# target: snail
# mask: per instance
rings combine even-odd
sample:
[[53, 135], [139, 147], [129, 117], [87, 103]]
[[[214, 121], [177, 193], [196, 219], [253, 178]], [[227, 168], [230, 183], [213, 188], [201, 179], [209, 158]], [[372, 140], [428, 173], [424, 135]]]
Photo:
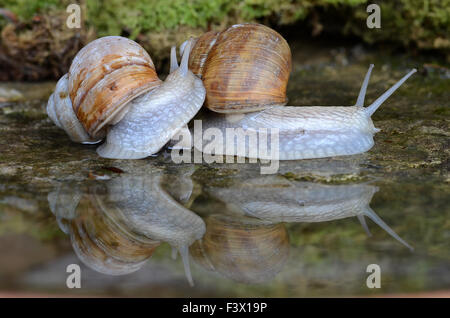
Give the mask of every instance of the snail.
[[369, 204], [378, 188], [369, 184], [331, 185], [327, 185], [310, 182], [303, 182], [293, 181], [278, 177], [267, 176], [256, 178], [246, 178], [240, 182], [224, 188], [212, 186], [205, 187], [206, 192], [225, 203], [230, 213], [256, 218], [269, 224], [276, 224], [280, 222], [324, 222], [356, 216], [369, 236], [371, 235], [365, 220], [365, 216], [369, 218], [394, 238], [412, 251], [414, 249], [400, 237], [371, 209]]
[[[62, 185], [48, 195], [49, 207], [55, 215], [62, 230], [70, 235], [73, 248], [80, 259], [88, 266], [99, 272], [114, 275], [118, 275], [130, 273], [141, 268], [161, 242], [168, 242], [172, 247], [172, 253], [173, 259], [180, 253], [188, 283], [193, 285], [189, 262], [189, 246], [205, 234], [205, 224], [201, 218], [177, 202], [162, 186], [162, 181], [165, 177], [164, 173], [153, 172], [142, 176], [124, 175], [102, 182], [96, 181], [83, 190], [72, 184]], [[180, 196], [176, 199], [188, 200], [192, 190], [188, 185], [190, 180], [189, 172], [183, 171], [179, 178], [181, 184], [179, 188], [173, 187], [173, 192]]]
[[127, 225], [132, 231], [137, 232], [151, 239], [168, 243], [173, 247], [172, 254], [174, 259], [179, 251], [184, 266], [186, 278], [191, 286], [194, 286], [189, 263], [189, 246], [204, 235], [205, 231], [205, 225], [203, 220], [196, 214], [178, 203], [166, 190], [161, 187], [162, 176], [156, 173], [151, 175], [141, 176], [136, 176], [117, 178], [111, 181], [108, 185], [108, 189], [110, 194], [105, 202], [116, 209], [118, 215]]
[[47, 106], [47, 112], [52, 121], [59, 127], [65, 130], [71, 139], [76, 142], [89, 143], [100, 142], [106, 135], [106, 141], [96, 150], [101, 157], [121, 159], [134, 159], [143, 158], [158, 152], [179, 130], [183, 128], [202, 106], [206, 94], [202, 82], [188, 70], [188, 61], [191, 45], [189, 40], [183, 54], [180, 66], [178, 66], [175, 47], [171, 48], [171, 66], [170, 73], [163, 83], [158, 77], [151, 58], [139, 44], [126, 38], [115, 36], [109, 36], [92, 41], [81, 50], [74, 59], [68, 73], [59, 80], [54, 93], [50, 96]]
[[[218, 33], [208, 32], [197, 39], [189, 59], [189, 68], [202, 79], [206, 90], [205, 106], [213, 111], [203, 118], [201, 129], [202, 133], [194, 136], [194, 148], [207, 154], [239, 156], [251, 158], [288, 160], [316, 158], [356, 154], [368, 151], [374, 144], [373, 135], [380, 130], [374, 127], [371, 117], [383, 102], [397, 90], [417, 69], [412, 70], [377, 99], [369, 107], [364, 107], [364, 100], [373, 64], [368, 69], [355, 106], [283, 106], [287, 103], [286, 88], [291, 68], [291, 53], [285, 40], [279, 34], [267, 27], [257, 24], [238, 24]], [[211, 135], [204, 133], [210, 128], [216, 128], [222, 137], [226, 135], [227, 128], [241, 129], [240, 133], [243, 138], [233, 137], [231, 146], [225, 141], [216, 146], [207, 145]], [[260, 146], [268, 139], [267, 154], [263, 151], [256, 153], [257, 144], [248, 145], [244, 137], [256, 134]], [[181, 52], [186, 48], [187, 43], [180, 47]]]
[[216, 272], [237, 282], [249, 284], [262, 283], [271, 280], [282, 270], [289, 256], [289, 236], [284, 224], [265, 224], [256, 219], [222, 214], [213, 214], [206, 217], [206, 232], [202, 239], [197, 241], [191, 246], [190, 250], [193, 260], [208, 270]]

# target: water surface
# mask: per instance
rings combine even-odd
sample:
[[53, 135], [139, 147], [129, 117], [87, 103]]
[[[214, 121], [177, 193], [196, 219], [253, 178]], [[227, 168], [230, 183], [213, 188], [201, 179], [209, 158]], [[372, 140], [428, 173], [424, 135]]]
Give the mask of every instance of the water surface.
[[[445, 78], [420, 73], [408, 81], [374, 116], [375, 126], [383, 129], [375, 138], [375, 147], [366, 154], [336, 158], [281, 162], [277, 174], [260, 175], [260, 164], [173, 164], [167, 151], [148, 159], [128, 161], [102, 159], [95, 154], [95, 146], [74, 145], [45, 115], [45, 99], [52, 84], [3, 85], [7, 90], [14, 86], [18, 91], [11, 100], [0, 100], [0, 294], [17, 295], [197, 296], [267, 296], [276, 297], [382, 295], [448, 291], [450, 287], [449, 141], [448, 117], [449, 83]], [[312, 63], [307, 67], [296, 61], [288, 92], [292, 105], [350, 105], [354, 103], [363, 77], [370, 60], [356, 60], [347, 65], [332, 61]], [[367, 98], [368, 102], [377, 97], [403, 74], [415, 62], [381, 61], [374, 70]], [[68, 264], [80, 264], [82, 276], [82, 289], [67, 289]], [[381, 289], [369, 289], [366, 285], [368, 264], [378, 264], [381, 269]]]

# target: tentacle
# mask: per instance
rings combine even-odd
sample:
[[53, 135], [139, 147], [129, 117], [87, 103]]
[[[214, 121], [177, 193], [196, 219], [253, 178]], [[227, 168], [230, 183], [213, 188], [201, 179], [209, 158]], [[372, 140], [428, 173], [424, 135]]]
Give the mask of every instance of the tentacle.
[[184, 48], [181, 62], [180, 67], [180, 74], [184, 76], [187, 75], [188, 71], [188, 67], [189, 57], [192, 45], [192, 38], [190, 38], [186, 44], [185, 48]]
[[364, 214], [367, 216], [384, 230], [394, 238], [405, 246], [412, 251], [414, 250], [413, 247], [412, 247], [401, 238], [383, 221], [370, 207], [366, 207]]
[[171, 47], [170, 64], [170, 73], [174, 72], [179, 67], [178, 65], [176, 51], [176, 47], [174, 46]]
[[190, 286], [194, 286], [194, 284], [191, 273], [189, 259], [189, 250], [188, 246], [182, 246], [180, 247], [179, 248], [179, 252], [182, 259], [183, 264], [185, 272], [186, 277], [190, 285]]
[[371, 73], [374, 66], [374, 64], [370, 64], [370, 66], [367, 72], [360, 90], [357, 101], [355, 105], [356, 106], [363, 107], [364, 105], [364, 101], [367, 89], [368, 83], [370, 79]]
[[189, 40], [185, 40], [180, 46], [179, 48], [179, 52], [180, 56], [182, 56], [185, 49], [186, 45], [187, 44]]
[[394, 93], [409, 77], [417, 71], [416, 69], [413, 69], [395, 84], [390, 88], [382, 95], [369, 106], [365, 109], [368, 116], [372, 116], [382, 103]]

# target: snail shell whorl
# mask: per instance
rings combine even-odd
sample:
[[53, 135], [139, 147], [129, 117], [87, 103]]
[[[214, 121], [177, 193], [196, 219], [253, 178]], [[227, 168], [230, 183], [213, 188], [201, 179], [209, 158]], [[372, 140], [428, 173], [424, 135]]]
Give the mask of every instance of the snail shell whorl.
[[190, 68], [194, 73], [202, 78], [206, 91], [206, 106], [211, 110], [222, 113], [239, 113], [257, 111], [275, 105], [282, 105], [287, 104], [286, 89], [291, 69], [291, 54], [289, 46], [283, 37], [275, 31], [265, 26], [258, 24], [244, 24], [233, 26], [220, 33], [208, 32], [198, 39], [193, 49], [190, 60]]
[[127, 103], [136, 97], [160, 85], [160, 81], [156, 73], [154, 65], [149, 55], [139, 44], [129, 39], [117, 36], [109, 36], [92, 41], [77, 53], [69, 70], [69, 92], [74, 111], [89, 135], [95, 136], [105, 124], [119, 120], [120, 115], [124, 115], [124, 108]]
[[217, 37], [219, 33], [214, 31], [211, 31], [204, 34], [195, 40], [196, 41], [191, 51], [189, 62], [189, 69], [196, 75], [200, 78], [202, 78], [203, 68], [209, 52], [216, 41]]
[[54, 93], [50, 97], [47, 106], [47, 114], [58, 127], [66, 131], [71, 139], [76, 142], [88, 143], [97, 142], [90, 137], [83, 126], [79, 121], [73, 109], [71, 100], [68, 91], [68, 74], [64, 74], [57, 83]]

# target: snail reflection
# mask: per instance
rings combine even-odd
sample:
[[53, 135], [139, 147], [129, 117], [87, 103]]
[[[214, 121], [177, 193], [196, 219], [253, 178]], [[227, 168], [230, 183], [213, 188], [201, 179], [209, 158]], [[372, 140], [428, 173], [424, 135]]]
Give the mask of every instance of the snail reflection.
[[122, 176], [103, 182], [94, 181], [89, 184], [82, 191], [79, 187], [68, 184], [61, 186], [48, 196], [50, 208], [56, 216], [61, 229], [70, 236], [72, 245], [79, 259], [89, 267], [99, 272], [112, 275], [119, 275], [131, 273], [141, 268], [146, 261], [150, 258], [154, 250], [163, 242], [169, 243], [174, 251], [174, 256], [179, 252], [183, 262], [187, 279], [192, 286], [193, 282], [190, 272], [188, 247], [196, 240], [202, 237], [205, 231], [205, 225], [202, 219], [179, 203], [175, 199], [173, 195], [179, 195], [178, 201], [182, 201], [189, 197], [192, 190], [190, 180], [184, 182], [178, 178], [179, 188], [171, 195], [160, 186], [164, 177], [161, 173], [154, 173], [149, 175], [139, 176]]
[[267, 281], [276, 276], [282, 269], [289, 255], [289, 238], [285, 227], [285, 223], [298, 222], [324, 222], [356, 216], [369, 236], [371, 235], [365, 220], [365, 216], [371, 219], [397, 240], [407, 247], [413, 249], [378, 217], [369, 205], [374, 194], [378, 191], [377, 187], [367, 184], [339, 185], [326, 185], [309, 182], [297, 182], [274, 176], [267, 176], [259, 178], [249, 179], [244, 178], [225, 187], [206, 186], [204, 190], [210, 195], [226, 204], [225, 214], [212, 213], [206, 216], [206, 232], [202, 239], [194, 243], [191, 248], [191, 253], [194, 260], [207, 270], [213, 271], [241, 283], [259, 283]]
[[194, 184], [191, 178], [194, 169], [170, 174], [159, 172], [138, 176], [123, 174], [107, 181], [91, 181], [81, 185], [63, 184], [48, 195], [50, 208], [56, 216], [60, 228], [69, 235], [74, 249], [81, 261], [91, 268], [99, 272], [112, 275], [124, 275], [138, 270], [149, 260], [156, 249], [164, 242], [172, 245], [173, 257], [180, 253], [188, 283], [193, 284], [190, 266], [190, 258], [201, 267], [238, 282], [250, 284], [268, 282], [283, 270], [289, 255], [289, 237], [285, 224], [293, 222], [323, 222], [357, 216], [366, 232], [370, 234], [365, 218], [369, 218], [400, 242], [411, 249], [388, 225], [383, 222], [368, 205], [378, 188], [369, 184], [330, 185], [293, 181], [275, 176], [267, 176], [256, 178], [233, 177], [233, 184], [225, 187], [203, 184], [204, 193], [224, 203], [225, 209], [209, 208], [202, 218], [189, 209], [195, 210], [196, 203], [191, 204]]

